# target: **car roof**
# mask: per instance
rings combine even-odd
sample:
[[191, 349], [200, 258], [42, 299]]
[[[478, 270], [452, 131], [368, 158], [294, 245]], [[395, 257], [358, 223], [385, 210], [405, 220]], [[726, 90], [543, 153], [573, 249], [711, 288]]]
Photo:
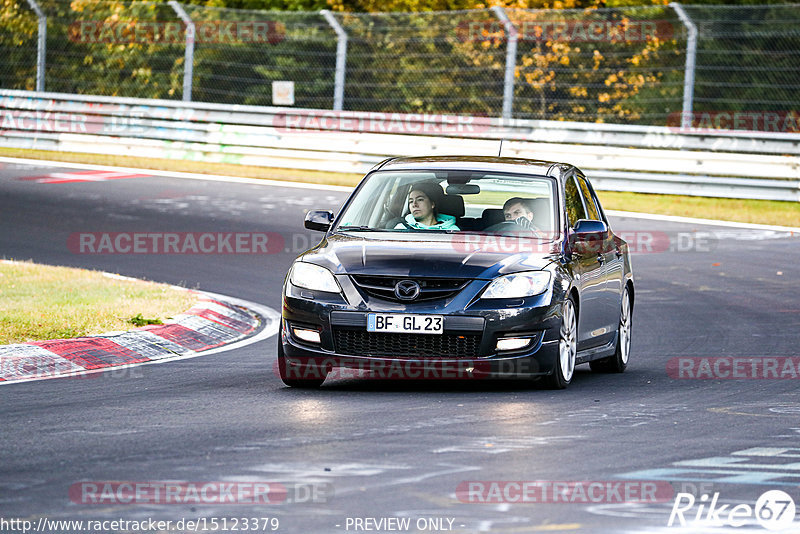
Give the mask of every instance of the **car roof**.
[[576, 169], [571, 164], [548, 161], [518, 158], [483, 156], [424, 156], [422, 157], [401, 157], [387, 159], [375, 166], [372, 170], [452, 170], [479, 171], [491, 171], [554, 177], [563, 180], [569, 171]]

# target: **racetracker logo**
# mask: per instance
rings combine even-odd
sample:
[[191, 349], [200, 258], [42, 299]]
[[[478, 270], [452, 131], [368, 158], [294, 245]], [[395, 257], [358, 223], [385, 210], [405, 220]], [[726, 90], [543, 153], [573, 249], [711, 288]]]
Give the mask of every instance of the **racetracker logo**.
[[20, 345], [19, 355], [14, 355], [14, 349], [7, 347], [4, 355], [0, 360], [0, 376], [6, 380], [26, 379], [43, 379], [57, 377], [63, 377], [69, 379], [126, 379], [142, 378], [144, 373], [141, 367], [107, 368], [101, 373], [80, 366], [65, 358], [47, 356], [25, 355], [25, 350], [29, 349], [29, 345]]
[[231, 482], [209, 481], [200, 482], [132, 481], [88, 481], [72, 484], [69, 489], [69, 498], [73, 503], [86, 505], [149, 504], [191, 505], [202, 504], [243, 504], [254, 505], [296, 503], [324, 503], [333, 497], [333, 487], [329, 484], [289, 484], [273, 482]]
[[456, 487], [456, 496], [461, 503], [509, 503], [513, 504], [532, 503], [581, 503], [585, 504], [614, 503], [647, 503], [668, 502], [672, 500], [674, 493], [673, 487], [667, 482], [661, 481], [538, 481], [463, 481]]
[[666, 370], [669, 377], [675, 379], [752, 379], [773, 380], [800, 379], [800, 357], [674, 357], [667, 362]]
[[800, 111], [741, 111], [719, 110], [715, 111], [675, 112], [668, 115], [667, 126], [676, 133], [718, 133], [722, 131], [741, 130], [774, 133], [800, 133]]
[[[467, 361], [449, 362], [430, 360], [363, 360], [355, 358], [325, 359], [304, 359], [286, 358], [286, 379], [363, 379], [386, 380], [473, 380], [486, 377], [490, 369], [486, 361]], [[274, 375], [280, 377], [279, 365], [276, 360], [273, 366]], [[518, 368], [511, 369], [514, 365], [509, 362], [507, 371], [512, 372]]]
[[[674, 27], [671, 22], [664, 20], [640, 20], [625, 19], [619, 20], [552, 21], [512, 20], [518, 41], [529, 42], [571, 42], [578, 43], [595, 42], [624, 43], [647, 42], [656, 40], [661, 41], [672, 39], [674, 35]], [[490, 21], [471, 21], [459, 23], [456, 30], [458, 38], [461, 42], [476, 42], [506, 40], [506, 31], [503, 22], [498, 20]]]
[[48, 133], [104, 134], [141, 133], [144, 129], [141, 114], [132, 112], [110, 116], [93, 116], [82, 114], [45, 111], [10, 110], [0, 110], [0, 134], [10, 131], [22, 131]]
[[[534, 233], [530, 231], [512, 231], [497, 235], [491, 235], [468, 233], [454, 235], [451, 242], [454, 250], [463, 253], [483, 252], [496, 253], [550, 253], [553, 246], [552, 240], [558, 235], [545, 232]], [[681, 232], [669, 234], [661, 231], [620, 231], [617, 236], [626, 242], [629, 254], [651, 254], [681, 252], [710, 252], [716, 249], [718, 239], [713, 234], [706, 232]], [[583, 253], [606, 252], [615, 250], [615, 243], [609, 242], [605, 236], [598, 234], [582, 238], [580, 244], [580, 249]]]
[[278, 131], [283, 133], [298, 132], [306, 133], [311, 132], [349, 131], [371, 133], [422, 134], [434, 135], [479, 133], [488, 131], [492, 127], [490, 119], [481, 117], [454, 115], [412, 114], [370, 112], [369, 113], [326, 111], [313, 111], [307, 112], [299, 111], [275, 115], [272, 126]]
[[[98, 21], [78, 21], [69, 25], [68, 38], [74, 42], [88, 44], [182, 44], [187, 40], [186, 25], [177, 21], [150, 21], [133, 20], [116, 22]], [[285, 25], [275, 21], [199, 21], [195, 23], [194, 42], [208, 44], [277, 44], [283, 41], [286, 35]]]
[[68, 239], [68, 249], [75, 254], [242, 254], [246, 255], [257, 254], [276, 254], [284, 251], [284, 240], [282, 234], [271, 232], [86, 232], [71, 234]]

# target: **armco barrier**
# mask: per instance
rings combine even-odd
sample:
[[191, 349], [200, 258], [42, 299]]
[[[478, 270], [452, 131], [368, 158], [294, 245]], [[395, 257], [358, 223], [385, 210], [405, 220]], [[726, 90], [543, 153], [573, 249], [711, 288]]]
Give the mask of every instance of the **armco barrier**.
[[500, 139], [504, 139], [502, 155], [571, 162], [585, 170], [599, 189], [721, 197], [800, 201], [800, 134], [720, 131], [682, 132], [676, 128], [433, 115], [395, 114], [227, 105], [0, 90], [0, 146], [49, 150], [230, 163], [272, 167], [361, 173], [388, 156], [452, 154], [497, 155]]

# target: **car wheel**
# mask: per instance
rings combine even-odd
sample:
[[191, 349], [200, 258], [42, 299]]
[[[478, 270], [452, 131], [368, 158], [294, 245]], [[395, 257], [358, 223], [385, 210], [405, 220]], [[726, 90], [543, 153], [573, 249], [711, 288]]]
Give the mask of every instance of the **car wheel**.
[[290, 377], [287, 370], [286, 360], [279, 334], [278, 345], [278, 350], [277, 354], [279, 374], [281, 379], [285, 385], [296, 388], [315, 389], [320, 387], [324, 381], [328, 373], [321, 370], [319, 372], [320, 378], [304, 378]]
[[632, 326], [632, 306], [627, 285], [623, 291], [616, 348], [615, 354], [613, 356], [590, 362], [590, 367], [594, 372], [617, 373], [621, 373], [626, 369], [629, 359], [631, 342]]
[[560, 330], [558, 350], [558, 354], [552, 375], [544, 376], [544, 384], [551, 389], [565, 389], [570, 383], [573, 376], [575, 365], [577, 349], [577, 317], [574, 302], [570, 296], [563, 304], [562, 315], [562, 322]]

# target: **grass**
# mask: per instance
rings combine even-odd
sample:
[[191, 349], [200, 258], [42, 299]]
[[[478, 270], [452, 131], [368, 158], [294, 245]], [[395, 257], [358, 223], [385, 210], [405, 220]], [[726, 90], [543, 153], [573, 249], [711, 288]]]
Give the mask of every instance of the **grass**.
[[112, 278], [100, 272], [62, 267], [45, 266], [28, 262], [12, 262], [1, 260], [0, 265], [0, 344], [19, 343], [38, 340], [61, 339], [108, 332], [133, 329], [135, 324], [155, 324], [189, 309], [197, 299], [191, 292], [175, 290], [170, 286], [148, 282]]
[[[662, 195], [620, 192], [599, 191], [598, 195], [606, 209], [681, 216], [796, 227], [800, 226], [800, 204], [793, 202], [713, 198], [673, 195]], [[43, 151], [45, 150], [16, 149], [0, 147], [0, 156], [66, 161], [68, 162], [140, 168], [145, 169], [202, 173], [329, 185], [354, 186], [363, 178], [360, 174], [281, 169], [230, 164], [134, 157]]]

